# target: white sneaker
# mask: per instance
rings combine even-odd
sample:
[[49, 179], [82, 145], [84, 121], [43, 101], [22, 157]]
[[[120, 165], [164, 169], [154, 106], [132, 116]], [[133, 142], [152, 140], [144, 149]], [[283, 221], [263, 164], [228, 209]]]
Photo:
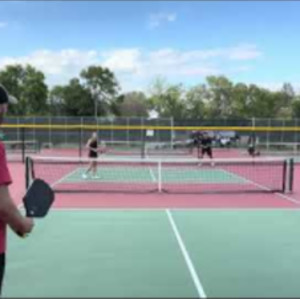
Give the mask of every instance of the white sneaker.
[[83, 179], [87, 179], [87, 174], [85, 173], [83, 173], [82, 176]]
[[97, 179], [101, 178], [97, 175], [96, 175], [91, 178], [95, 179]]

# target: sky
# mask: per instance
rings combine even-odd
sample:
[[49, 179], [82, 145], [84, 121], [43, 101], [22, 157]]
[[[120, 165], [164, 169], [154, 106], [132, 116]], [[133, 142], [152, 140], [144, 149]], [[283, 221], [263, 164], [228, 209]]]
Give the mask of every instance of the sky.
[[147, 91], [155, 78], [161, 77], [171, 84], [183, 83], [187, 88], [205, 82], [206, 77], [212, 75], [224, 75], [234, 82], [253, 83], [274, 90], [280, 88], [284, 82], [290, 82], [296, 90], [300, 90], [300, 1], [113, 1], [10, 1], [0, 1], [0, 70], [10, 64], [19, 63], [24, 64], [29, 63], [45, 73], [48, 85], [66, 84], [72, 78], [78, 76], [82, 69], [95, 64], [110, 68], [114, 72], [123, 92], [134, 90]]

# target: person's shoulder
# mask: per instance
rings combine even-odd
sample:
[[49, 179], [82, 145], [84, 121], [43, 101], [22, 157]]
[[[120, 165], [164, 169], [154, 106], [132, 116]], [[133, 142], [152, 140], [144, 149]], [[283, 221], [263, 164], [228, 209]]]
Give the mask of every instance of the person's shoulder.
[[1, 153], [5, 151], [5, 147], [2, 141], [0, 141], [0, 151]]
[[5, 156], [5, 148], [4, 144], [0, 141], [0, 162], [3, 163], [1, 162], [5, 161], [6, 157]]

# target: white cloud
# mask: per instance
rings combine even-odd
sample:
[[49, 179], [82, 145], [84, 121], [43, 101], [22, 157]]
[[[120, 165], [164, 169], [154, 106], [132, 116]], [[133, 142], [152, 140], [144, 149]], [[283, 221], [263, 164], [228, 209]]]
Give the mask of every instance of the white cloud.
[[85, 67], [99, 62], [98, 55], [96, 51], [81, 51], [74, 49], [65, 49], [57, 52], [49, 50], [39, 50], [34, 52], [27, 56], [15, 57], [6, 57], [0, 58], [0, 69], [10, 64], [20, 64], [24, 65], [29, 64], [44, 72], [47, 77], [49, 84], [54, 84], [65, 83], [74, 76], [77, 76], [81, 70]]
[[234, 67], [230, 69], [230, 72], [233, 73], [238, 73], [247, 72], [253, 70], [253, 67], [249, 65], [239, 65], [241, 66]]
[[245, 60], [254, 59], [259, 57], [262, 56], [262, 53], [258, 50], [256, 45], [251, 45], [244, 44], [246, 45], [242, 45], [229, 49], [228, 52], [228, 57], [233, 60]]
[[[251, 68], [250, 62], [263, 54], [253, 45], [236, 45], [238, 46], [228, 48], [206, 49], [200, 49], [185, 51], [172, 48], [164, 48], [153, 51], [149, 51], [138, 48], [115, 49], [100, 52], [95, 50], [85, 51], [74, 49], [65, 49], [58, 51], [43, 49], [34, 52], [26, 56], [16, 57], [0, 57], [0, 69], [10, 64], [14, 64], [18, 63], [23, 65], [30, 64], [44, 72], [47, 79], [47, 83], [51, 86], [55, 84], [65, 84], [73, 77], [79, 75], [80, 71], [90, 65], [101, 65], [110, 68], [115, 74], [124, 90], [140, 88], [141, 89], [146, 88], [152, 78], [159, 76], [167, 77], [168, 79], [179, 82], [188, 82], [202, 79], [208, 75], [227, 74], [236, 74], [242, 72], [248, 72]], [[247, 65], [236, 65], [241, 59], [243, 62], [247, 61]], [[233, 63], [232, 59], [239, 60]], [[225, 70], [224, 63], [228, 64]]]
[[142, 62], [141, 61], [141, 51], [138, 49], [133, 48], [135, 49], [127, 49], [110, 51], [102, 53], [102, 56], [104, 59], [103, 65], [107, 67], [116, 71], [123, 72], [137, 73], [138, 72]]
[[7, 27], [8, 24], [5, 22], [0, 22], [0, 29], [3, 28]]
[[161, 24], [165, 23], [174, 22], [177, 18], [177, 14], [175, 13], [161, 13], [161, 12], [159, 13], [151, 14], [149, 17], [148, 22], [148, 26], [151, 30], [152, 29], [159, 27]]

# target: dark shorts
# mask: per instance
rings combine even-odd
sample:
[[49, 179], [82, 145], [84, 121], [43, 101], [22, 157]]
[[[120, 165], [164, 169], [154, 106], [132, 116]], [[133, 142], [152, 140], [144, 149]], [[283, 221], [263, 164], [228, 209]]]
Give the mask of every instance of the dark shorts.
[[0, 296], [2, 292], [2, 285], [4, 276], [5, 268], [5, 253], [1, 253], [3, 254], [0, 254]]
[[248, 151], [249, 155], [253, 156], [255, 153], [255, 148], [253, 147], [248, 147]]
[[89, 154], [89, 158], [98, 158], [98, 153], [94, 152], [90, 152]]
[[202, 148], [201, 151], [202, 156], [204, 156], [206, 154], [210, 157], [212, 157], [212, 148], [210, 147], [206, 148]]

